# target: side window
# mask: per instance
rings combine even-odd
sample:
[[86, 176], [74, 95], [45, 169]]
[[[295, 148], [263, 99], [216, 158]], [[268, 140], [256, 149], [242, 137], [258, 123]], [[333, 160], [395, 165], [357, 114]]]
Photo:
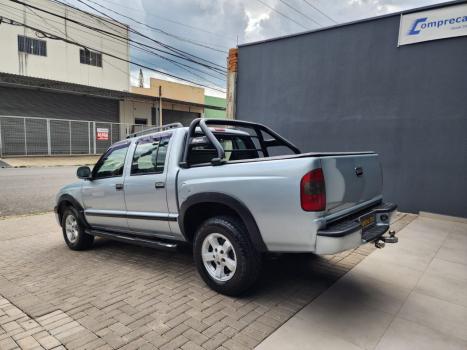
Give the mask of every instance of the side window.
[[167, 150], [170, 138], [170, 136], [164, 137], [157, 137], [152, 136], [148, 137], [142, 138], [137, 143], [132, 162], [131, 175], [139, 175], [163, 173]]
[[129, 147], [129, 143], [123, 143], [125, 144], [116, 145], [109, 149], [99, 161], [93, 171], [93, 177], [97, 179], [100, 178], [115, 177], [119, 177], [123, 175], [124, 165], [127, 152]]

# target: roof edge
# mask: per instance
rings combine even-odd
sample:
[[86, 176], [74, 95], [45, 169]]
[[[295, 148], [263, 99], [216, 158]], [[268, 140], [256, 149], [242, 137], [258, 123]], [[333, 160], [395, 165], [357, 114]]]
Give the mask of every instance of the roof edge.
[[238, 45], [239, 48], [249, 46], [270, 42], [277, 41], [289, 38], [294, 37], [310, 34], [327, 30], [334, 29], [351, 25], [368, 22], [381, 19], [398, 16], [411, 13], [433, 9], [452, 6], [467, 3], [467, 0], [452, 0], [436, 4], [424, 6], [401, 11], [395, 12], [390, 13], [378, 16], [361, 19], [358, 20], [341, 23], [334, 25], [323, 27], [315, 29], [286, 35], [242, 44]]

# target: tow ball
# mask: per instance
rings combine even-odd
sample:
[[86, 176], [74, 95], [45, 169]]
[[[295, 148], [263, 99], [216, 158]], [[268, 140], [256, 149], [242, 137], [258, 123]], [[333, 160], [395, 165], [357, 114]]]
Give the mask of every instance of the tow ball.
[[393, 243], [397, 243], [398, 241], [398, 237], [395, 236], [395, 231], [391, 230], [390, 232], [389, 230], [389, 236], [383, 236], [375, 240], [375, 247], [380, 249], [385, 247], [385, 244], [388, 243], [392, 244]]
[[379, 238], [380, 239], [375, 240], [375, 247], [379, 249], [381, 249], [385, 247], [385, 243], [383, 239]]
[[385, 243], [397, 243], [398, 241], [398, 237], [395, 236], [396, 232], [394, 230], [390, 230], [389, 233], [389, 237], [383, 237]]

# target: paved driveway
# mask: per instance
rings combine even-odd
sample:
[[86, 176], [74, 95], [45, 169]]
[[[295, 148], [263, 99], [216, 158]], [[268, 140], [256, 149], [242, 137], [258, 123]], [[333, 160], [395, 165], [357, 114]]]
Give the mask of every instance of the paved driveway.
[[293, 317], [260, 345], [256, 350], [301, 350], [305, 349], [322, 350], [332, 349], [355, 350], [371, 349], [382, 350], [410, 350], [414, 349], [433, 350], [467, 350], [467, 223], [437, 219], [421, 216], [403, 229], [399, 235], [399, 244], [376, 251], [359, 264], [336, 283]]
[[[368, 255], [374, 248], [369, 244], [354, 251], [324, 258], [308, 255], [283, 256], [268, 260], [261, 279], [256, 288], [243, 298], [231, 298], [220, 295], [207, 288], [194, 269], [190, 252], [164, 252], [102, 240], [98, 240], [95, 249], [83, 252], [73, 252], [66, 247], [52, 214], [0, 220], [0, 349], [5, 350], [13, 349], [52, 348], [63, 344], [69, 349], [153, 348], [170, 349], [252, 349], [302, 308], [333, 284], [336, 280]], [[409, 215], [401, 215], [398, 224], [402, 227], [414, 218]]]
[[0, 168], [0, 217], [5, 216], [52, 211], [55, 204], [55, 196], [60, 187], [76, 180], [76, 166], [69, 166], [65, 167], [52, 167], [48, 168], [44, 167], [32, 168]]

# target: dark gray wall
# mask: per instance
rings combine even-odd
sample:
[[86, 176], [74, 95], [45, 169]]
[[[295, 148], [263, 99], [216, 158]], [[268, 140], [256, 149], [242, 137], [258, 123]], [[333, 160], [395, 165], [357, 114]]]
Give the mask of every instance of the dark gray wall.
[[284, 39], [240, 47], [237, 89], [237, 118], [260, 122], [270, 126], [294, 142], [304, 151], [347, 151], [374, 150], [380, 154], [384, 170], [384, 194], [386, 200], [398, 203], [400, 210], [411, 212], [425, 211], [467, 217], [467, 37], [448, 39], [397, 47], [399, 16], [393, 16]]
[[4, 87], [0, 87], [0, 115], [35, 117], [98, 121], [104, 121], [119, 122], [119, 104], [118, 100], [92, 97], [69, 94], [42, 91], [27, 89]]

